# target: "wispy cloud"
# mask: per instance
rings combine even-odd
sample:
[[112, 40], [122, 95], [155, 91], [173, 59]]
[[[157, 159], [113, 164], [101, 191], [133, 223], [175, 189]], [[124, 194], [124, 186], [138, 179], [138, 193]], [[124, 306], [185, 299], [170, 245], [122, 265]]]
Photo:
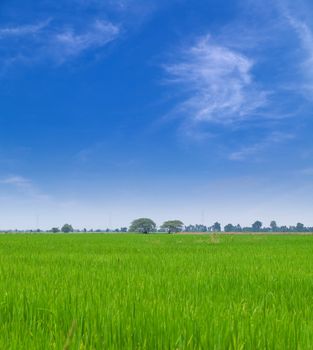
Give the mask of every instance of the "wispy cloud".
[[22, 195], [36, 200], [50, 200], [50, 196], [46, 194], [41, 192], [33, 182], [33, 181], [25, 177], [18, 175], [9, 175], [11, 176], [4, 177], [0, 179], [0, 185], [5, 186], [9, 186]]
[[8, 65], [19, 62], [37, 62], [43, 60], [52, 60], [60, 64], [74, 58], [87, 51], [101, 48], [117, 38], [120, 32], [120, 27], [108, 21], [97, 19], [78, 27], [73, 24], [67, 23], [58, 26], [54, 21], [50, 19], [41, 23], [0, 28], [0, 48], [3, 53], [1, 60]]
[[[211, 34], [199, 37], [190, 44], [183, 43], [183, 47], [165, 66], [167, 84], [175, 94], [174, 106], [169, 113], [171, 117], [179, 117], [178, 128], [183, 139], [191, 137], [193, 142], [198, 139], [206, 141], [209, 145], [218, 144], [224, 149], [232, 150], [223, 154], [232, 161], [258, 160], [272, 148], [282, 143], [289, 143], [305, 122], [306, 115], [311, 115], [309, 109], [310, 105], [303, 95], [307, 95], [311, 102], [313, 97], [313, 37], [312, 22], [304, 16], [298, 18], [297, 5], [291, 16], [286, 14], [287, 0], [270, 1], [254, 0], [244, 0], [241, 4], [241, 12], [232, 20], [223, 25], [208, 26], [206, 31]], [[250, 142], [252, 133], [263, 135], [259, 140]], [[296, 123], [293, 131], [287, 132], [291, 125]], [[210, 139], [213, 133], [215, 137], [214, 144]]]
[[230, 153], [228, 158], [233, 161], [239, 161], [250, 160], [253, 158], [257, 157], [258, 154], [270, 148], [274, 144], [278, 144], [292, 139], [295, 137], [293, 134], [278, 132], [274, 132], [259, 142], [254, 144], [242, 147], [238, 150]]
[[[3, 24], [0, 28], [0, 62], [2, 66], [9, 67], [21, 62], [25, 64], [51, 61], [61, 64], [74, 59], [88, 51], [102, 48], [118, 38], [124, 33], [128, 34], [145, 22], [155, 11], [168, 3], [164, 0], [153, 1], [137, 0], [66, 0], [59, 2], [48, 1], [49, 20], [38, 22], [33, 20], [26, 24], [17, 19], [15, 23]], [[33, 6], [34, 18], [44, 18], [48, 15], [44, 6]], [[23, 22], [26, 17], [21, 17]]]
[[205, 36], [197, 41], [195, 45], [183, 50], [181, 57], [177, 62], [166, 65], [165, 68], [169, 76], [169, 82], [176, 84], [182, 87], [185, 98], [177, 107], [175, 112], [183, 115], [194, 122], [210, 122], [229, 123], [250, 118], [257, 114], [267, 103], [267, 92], [259, 88], [255, 82], [253, 77], [252, 70], [255, 63], [252, 59], [241, 53], [224, 46], [216, 44], [210, 36]]
[[300, 42], [300, 46], [302, 49], [302, 56], [298, 65], [302, 75], [301, 80], [297, 83], [297, 88], [301, 91], [312, 101], [313, 95], [313, 36], [313, 32], [310, 25], [304, 20], [300, 20], [293, 16], [288, 13], [285, 15], [287, 19], [289, 24], [293, 29], [296, 33]]
[[40, 32], [49, 25], [50, 21], [51, 20], [49, 20], [35, 24], [25, 25], [6, 27], [0, 28], [0, 39], [10, 38], [15, 37], [21, 37], [34, 34], [38, 34]]
[[63, 60], [78, 55], [84, 51], [91, 49], [102, 47], [112, 41], [116, 39], [120, 31], [119, 27], [109, 22], [100, 20], [96, 20], [85, 32], [76, 32], [72, 29], [68, 29], [57, 34], [51, 38], [51, 45], [53, 50], [57, 51], [56, 54]]
[[32, 182], [28, 179], [24, 177], [16, 175], [12, 176], [6, 177], [0, 180], [0, 184], [1, 184], [11, 185], [18, 188], [28, 189], [32, 188]]
[[290, 15], [286, 15], [290, 25], [294, 28], [298, 35], [304, 48], [307, 50], [309, 63], [312, 63], [313, 59], [313, 34], [307, 23], [304, 21], [297, 20], [296, 18]]

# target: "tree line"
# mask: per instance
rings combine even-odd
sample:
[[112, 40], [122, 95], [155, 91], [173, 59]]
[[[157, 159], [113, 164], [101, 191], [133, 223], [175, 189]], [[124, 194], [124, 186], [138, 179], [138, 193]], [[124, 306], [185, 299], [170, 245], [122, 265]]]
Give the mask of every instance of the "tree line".
[[154, 232], [166, 232], [171, 233], [184, 231], [185, 232], [313, 232], [313, 227], [307, 227], [302, 223], [298, 222], [295, 226], [278, 226], [275, 220], [271, 221], [269, 226], [263, 226], [262, 222], [258, 220], [254, 222], [251, 226], [246, 227], [242, 227], [240, 224], [234, 225], [230, 223], [225, 225], [222, 230], [222, 226], [219, 222], [215, 222], [212, 226], [207, 226], [202, 224], [190, 225], [186, 226], [179, 220], [173, 220], [164, 222], [157, 230], [156, 225], [151, 219], [145, 218], [141, 218], [133, 221], [129, 229], [130, 232], [141, 232], [145, 233]]
[[34, 230], [6, 230], [2, 232], [48, 232], [57, 233], [62, 232], [64, 233], [79, 232], [85, 233], [90, 232], [119, 232], [123, 233], [130, 232], [147, 234], [148, 233], [166, 233], [189, 232], [235, 232], [288, 232], [313, 232], [313, 227], [307, 226], [299, 222], [293, 226], [287, 226], [285, 225], [281, 226], [277, 225], [276, 221], [274, 220], [270, 222], [269, 226], [264, 226], [262, 222], [258, 220], [249, 226], [241, 226], [240, 224], [234, 225], [230, 223], [222, 227], [221, 223], [217, 222], [211, 225], [198, 224], [192, 225], [185, 225], [181, 220], [171, 220], [165, 221], [159, 228], [151, 218], [140, 218], [133, 221], [129, 227], [123, 227], [112, 229], [113, 228], [99, 229], [74, 229], [72, 225], [68, 224], [64, 224], [61, 228], [57, 227], [54, 227], [49, 230], [42, 230], [38, 229]]
[[181, 220], [171, 220], [165, 221], [159, 228], [151, 218], [139, 218], [134, 220], [133, 220], [130, 226], [113, 229], [102, 229], [92, 230], [94, 229], [87, 230], [86, 228], [82, 230], [74, 230], [73, 226], [69, 224], [65, 224], [61, 228], [55, 227], [48, 231], [55, 233], [62, 232], [66, 233], [75, 232], [131, 232], [144, 233], [144, 234], [161, 232], [166, 233], [189, 232], [313, 232], [313, 227], [307, 227], [302, 223], [298, 222], [295, 226], [279, 226], [274, 219], [268, 226], [264, 226], [261, 221], [257, 220], [249, 226], [241, 226], [240, 224], [234, 225], [230, 223], [222, 227], [221, 223], [217, 222], [207, 226], [202, 224], [186, 225]]

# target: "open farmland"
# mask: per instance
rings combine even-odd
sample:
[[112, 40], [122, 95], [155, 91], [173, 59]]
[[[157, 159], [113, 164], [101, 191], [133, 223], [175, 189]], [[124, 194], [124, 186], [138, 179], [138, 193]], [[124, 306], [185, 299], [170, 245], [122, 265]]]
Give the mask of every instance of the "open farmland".
[[313, 236], [281, 235], [252, 236], [248, 235], [151, 235], [93, 234], [94, 235], [0, 235], [0, 349], [7, 349], [266, 349], [313, 349]]

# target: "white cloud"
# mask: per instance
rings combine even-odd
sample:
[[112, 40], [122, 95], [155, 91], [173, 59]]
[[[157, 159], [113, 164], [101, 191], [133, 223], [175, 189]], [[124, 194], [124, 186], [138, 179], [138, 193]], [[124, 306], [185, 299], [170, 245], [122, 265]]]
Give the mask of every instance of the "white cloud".
[[20, 195], [21, 194], [26, 198], [30, 198], [39, 201], [46, 200], [50, 200], [51, 198], [50, 196], [40, 191], [37, 187], [33, 182], [33, 181], [29, 179], [19, 175], [11, 175], [0, 179], [0, 185], [5, 186], [9, 186], [15, 190], [13, 191], [19, 194]]
[[307, 51], [309, 57], [309, 61], [312, 62], [313, 58], [313, 34], [306, 22], [297, 20], [297, 19], [289, 15], [287, 15], [287, 20], [288, 18], [289, 23], [294, 29], [297, 33], [300, 39], [303, 46]]
[[53, 49], [57, 49], [59, 55], [62, 59], [66, 59], [68, 57], [75, 56], [86, 50], [105, 46], [107, 44], [115, 39], [118, 35], [120, 31], [118, 26], [106, 21], [97, 20], [84, 32], [78, 33], [71, 29], [66, 30], [62, 32], [56, 34], [52, 39], [52, 43]]
[[57, 26], [53, 20], [49, 20], [35, 24], [19, 26], [0, 28], [0, 48], [2, 52], [2, 56], [0, 60], [8, 66], [21, 62], [25, 62], [29, 63], [44, 60], [53, 60], [60, 64], [72, 59], [89, 50], [101, 48], [117, 38], [120, 32], [119, 26], [107, 21], [97, 19], [76, 27], [70, 23], [65, 23]]
[[10, 176], [2, 179], [1, 181], [0, 179], [0, 184], [3, 184], [15, 186], [15, 187], [20, 188], [28, 189], [32, 188], [32, 182], [28, 179], [24, 177], [16, 175], [12, 176]]
[[190, 120], [194, 122], [209, 121], [214, 122], [227, 123], [247, 119], [259, 113], [260, 109], [266, 105], [267, 101], [267, 92], [260, 90], [254, 81], [252, 73], [252, 69], [254, 65], [254, 61], [243, 54], [239, 52], [214, 43], [210, 36], [202, 37], [194, 46], [182, 51], [182, 57], [177, 62], [164, 66], [170, 78], [170, 82], [181, 86], [187, 96], [182, 103], [178, 105], [176, 113], [184, 114]]
[[267, 144], [263, 142], [252, 145], [243, 147], [239, 150], [233, 152], [229, 155], [229, 159], [233, 161], [242, 161], [247, 159], [248, 157], [249, 159], [253, 156], [266, 148]]
[[270, 135], [262, 139], [262, 141], [254, 144], [252, 145], [245, 146], [236, 151], [231, 152], [228, 158], [233, 161], [243, 161], [247, 159], [251, 160], [251, 158], [255, 158], [259, 153], [267, 149], [273, 145], [273, 144], [277, 144], [290, 140], [294, 138], [294, 135], [288, 133], [276, 132], [272, 132]]
[[299, 65], [299, 67], [302, 73], [301, 81], [297, 84], [297, 88], [305, 94], [309, 99], [313, 99], [313, 36], [313, 32], [308, 23], [304, 20], [299, 20], [295, 17], [288, 14], [286, 14], [286, 17], [290, 26], [291, 26], [296, 33], [299, 39], [302, 50], [302, 60]]
[[41, 22], [37, 24], [25, 25], [9, 27], [0, 28], [0, 39], [3, 39], [11, 37], [19, 37], [27, 35], [37, 34], [38, 33], [48, 26], [50, 21], [48, 19], [47, 21]]

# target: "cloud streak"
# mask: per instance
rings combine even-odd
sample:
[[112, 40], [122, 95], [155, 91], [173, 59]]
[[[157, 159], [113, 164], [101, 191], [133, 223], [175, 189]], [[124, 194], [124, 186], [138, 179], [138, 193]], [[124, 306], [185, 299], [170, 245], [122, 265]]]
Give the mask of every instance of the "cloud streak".
[[12, 188], [20, 194], [22, 194], [26, 197], [31, 198], [37, 200], [50, 200], [51, 198], [50, 196], [46, 194], [41, 192], [33, 182], [33, 181], [29, 179], [19, 175], [11, 175], [0, 179], [0, 185], [4, 186], [8, 186]]
[[294, 30], [297, 35], [300, 42], [300, 46], [302, 50], [303, 55], [302, 60], [299, 65], [299, 67], [302, 73], [302, 82], [299, 83], [298, 86], [311, 101], [313, 97], [313, 36], [313, 32], [308, 23], [304, 20], [299, 20], [294, 16], [289, 15], [291, 14], [286, 14], [286, 17], [290, 26]]
[[32, 188], [32, 182], [28, 179], [25, 178], [25, 177], [14, 175], [15, 176], [10, 176], [2, 179], [1, 181], [0, 179], [0, 184], [11, 185], [18, 188], [28, 189]]
[[[200, 37], [191, 44], [185, 44], [182, 50], [176, 51], [176, 56], [164, 66], [167, 78], [166, 82], [175, 94], [174, 108], [170, 109], [169, 116], [180, 119], [179, 126], [180, 135], [187, 138], [191, 136], [193, 141], [198, 139], [214, 146], [209, 139], [213, 134], [215, 144], [222, 144], [224, 148], [236, 147], [225, 156], [232, 161], [252, 160], [267, 152], [271, 147], [283, 143], [288, 143], [305, 123], [305, 118], [311, 115], [310, 107], [313, 97], [313, 37], [312, 22], [305, 16], [299, 17], [300, 10], [298, 4], [294, 12], [288, 11], [288, 2], [284, 0], [275, 2], [269, 1], [265, 2], [245, 0], [242, 7], [244, 11], [233, 20], [214, 29], [207, 27], [206, 31], [213, 34]], [[253, 143], [248, 135], [253, 132], [262, 136], [261, 140]], [[293, 123], [293, 130], [287, 131]], [[229, 139], [224, 139], [226, 131]], [[285, 129], [286, 133], [280, 131]]]
[[110, 42], [116, 39], [120, 31], [119, 27], [109, 22], [104, 21], [100, 20], [96, 20], [85, 32], [79, 33], [76, 32], [72, 29], [66, 30], [62, 32], [56, 34], [51, 40], [52, 49], [60, 53], [59, 55], [61, 60], [65, 60], [71, 57], [76, 56], [87, 50], [92, 49], [98, 48], [102, 47], [106, 45]]
[[288, 133], [276, 132], [272, 132], [269, 136], [265, 137], [262, 141], [249, 146], [245, 146], [236, 151], [230, 153], [228, 158], [233, 161], [239, 161], [252, 160], [256, 158], [259, 153], [266, 150], [274, 144], [279, 144], [285, 142], [294, 138], [294, 135]]
[[165, 66], [165, 69], [168, 74], [170, 83], [176, 84], [182, 87], [185, 98], [177, 107], [174, 113], [183, 114], [192, 122], [207, 122], [230, 123], [243, 120], [250, 118], [259, 113], [262, 108], [266, 106], [267, 102], [267, 92], [259, 89], [253, 78], [252, 70], [254, 66], [254, 61], [243, 54], [239, 52], [214, 43], [210, 35], [199, 39], [194, 46], [183, 50], [181, 59], [176, 63], [172, 63]]
[[0, 29], [0, 40], [6, 38], [21, 37], [29, 35], [37, 34], [40, 32], [49, 25], [50, 20], [46, 20], [48, 21], [41, 22], [37, 24], [25, 25], [6, 27]]
[[8, 65], [19, 62], [36, 62], [44, 60], [48, 61], [52, 59], [56, 63], [61, 64], [67, 61], [75, 58], [87, 51], [102, 48], [119, 37], [120, 31], [120, 27], [110, 22], [99, 19], [96, 19], [79, 27], [70, 24], [56, 25], [53, 20], [49, 20], [34, 24], [0, 28], [0, 48], [3, 53], [2, 57], [2, 61]]
[[[129, 33], [146, 21], [152, 14], [168, 2], [161, 0], [148, 2], [144, 0], [66, 0], [59, 2], [53, 2], [48, 0], [49, 7], [48, 20], [39, 22], [34, 21], [27, 24], [18, 21], [9, 25], [4, 24], [0, 29], [0, 63], [7, 68], [20, 63], [28, 64], [51, 61], [58, 64], [62, 64], [77, 58], [88, 51], [100, 49], [120, 37], [122, 33]], [[47, 12], [42, 10], [42, 6], [34, 6], [34, 18], [47, 18]]]

